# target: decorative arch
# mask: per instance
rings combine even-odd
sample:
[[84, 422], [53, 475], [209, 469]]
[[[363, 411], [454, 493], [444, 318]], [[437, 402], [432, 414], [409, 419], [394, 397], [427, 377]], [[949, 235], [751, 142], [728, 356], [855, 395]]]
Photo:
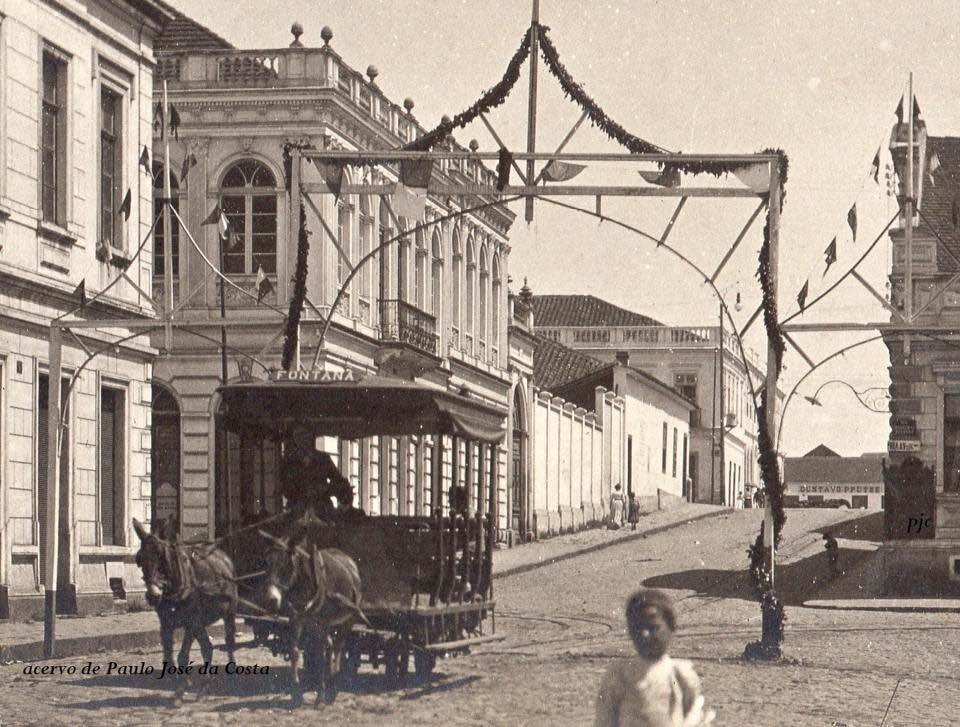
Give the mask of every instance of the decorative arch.
[[[382, 301], [394, 298], [393, 292], [394, 286], [391, 273], [393, 252], [392, 245], [379, 252], [380, 288], [379, 294]], [[385, 201], [381, 200], [378, 211], [380, 240], [380, 244], [384, 244], [393, 238], [395, 234], [388, 206]]]
[[502, 314], [502, 275], [501, 262], [499, 253], [495, 252], [492, 259], [491, 302], [491, 314], [490, 341], [494, 358], [499, 359], [501, 346]]
[[432, 256], [431, 269], [431, 292], [432, 304], [431, 311], [437, 322], [437, 330], [443, 330], [440, 326], [442, 315], [443, 293], [443, 242], [440, 230], [435, 229], [432, 236], [431, 247]]
[[414, 303], [422, 312], [428, 310], [428, 252], [423, 228], [417, 230], [415, 234], [414, 281]]
[[[358, 197], [359, 228], [357, 261], [364, 259], [373, 248], [375, 224], [372, 207], [370, 200], [370, 195], [363, 194]], [[372, 324], [372, 308], [370, 300], [372, 294], [371, 275], [371, 267], [368, 263], [360, 266], [358, 284], [358, 305], [360, 318], [369, 324]]]
[[477, 291], [476, 295], [477, 305], [477, 316], [475, 329], [478, 348], [477, 352], [482, 358], [486, 358], [487, 350], [486, 350], [488, 330], [488, 301], [490, 289], [490, 280], [488, 260], [488, 249], [485, 239], [480, 244], [479, 253]]
[[460, 226], [455, 226], [453, 233], [452, 242], [451, 301], [452, 305], [451, 328], [452, 341], [455, 347], [459, 349], [463, 344], [461, 337], [462, 292], [463, 284], [463, 250]]
[[527, 540], [528, 529], [529, 497], [527, 483], [527, 461], [529, 454], [528, 440], [529, 436], [528, 417], [524, 387], [519, 381], [514, 387], [512, 402], [511, 470], [512, 478], [508, 529], [517, 532], [522, 542]]

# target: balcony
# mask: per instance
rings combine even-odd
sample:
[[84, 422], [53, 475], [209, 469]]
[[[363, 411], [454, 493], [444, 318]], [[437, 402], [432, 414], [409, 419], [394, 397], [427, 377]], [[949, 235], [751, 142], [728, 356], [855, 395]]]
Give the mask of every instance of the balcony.
[[[584, 348], [617, 350], [642, 349], [716, 349], [720, 338], [720, 328], [716, 326], [684, 327], [672, 326], [606, 326], [582, 327], [537, 327], [537, 334], [572, 348]], [[740, 350], [735, 336], [724, 329], [723, 336], [723, 347], [739, 358]], [[763, 367], [761, 359], [755, 351], [747, 348], [746, 356], [751, 365], [762, 371]]]
[[439, 350], [435, 318], [406, 301], [396, 299], [386, 300], [381, 299], [379, 303], [380, 313], [380, 346], [375, 357], [375, 362], [382, 370], [404, 378], [412, 379], [439, 365], [438, 348]]

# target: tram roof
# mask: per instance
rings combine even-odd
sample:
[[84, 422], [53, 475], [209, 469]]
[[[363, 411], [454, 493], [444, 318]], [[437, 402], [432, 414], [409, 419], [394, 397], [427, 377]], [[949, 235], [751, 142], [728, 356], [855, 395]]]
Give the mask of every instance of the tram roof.
[[505, 435], [506, 412], [473, 398], [403, 380], [369, 375], [358, 380], [328, 380], [321, 378], [299, 378], [294, 374], [289, 380], [228, 383], [219, 387], [220, 403], [217, 418], [228, 430], [258, 429], [271, 434], [282, 435], [298, 424], [307, 425], [318, 435], [337, 436], [350, 439], [381, 435], [398, 436], [402, 435], [443, 434], [486, 443], [499, 443]]

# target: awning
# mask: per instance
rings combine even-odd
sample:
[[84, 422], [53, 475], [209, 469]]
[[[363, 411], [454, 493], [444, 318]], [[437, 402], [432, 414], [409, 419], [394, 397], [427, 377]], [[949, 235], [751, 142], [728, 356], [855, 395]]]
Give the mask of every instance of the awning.
[[500, 443], [505, 435], [506, 412], [475, 399], [402, 380], [372, 376], [356, 381], [262, 381], [227, 384], [219, 388], [220, 402], [217, 418], [221, 425], [232, 431], [256, 429], [280, 437], [300, 422], [319, 435], [335, 436], [350, 439], [381, 435], [387, 436], [443, 434], [486, 443]]

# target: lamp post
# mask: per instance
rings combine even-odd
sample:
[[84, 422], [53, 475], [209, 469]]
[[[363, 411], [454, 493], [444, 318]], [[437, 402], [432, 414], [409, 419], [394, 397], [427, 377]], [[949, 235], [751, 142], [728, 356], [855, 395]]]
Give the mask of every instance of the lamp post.
[[822, 407], [819, 397], [820, 392], [827, 386], [833, 384], [841, 384], [852, 391], [859, 403], [870, 412], [885, 414], [889, 413], [889, 392], [883, 387], [872, 387], [859, 391], [847, 382], [839, 379], [834, 379], [823, 383], [812, 396], [803, 397], [812, 405]]

